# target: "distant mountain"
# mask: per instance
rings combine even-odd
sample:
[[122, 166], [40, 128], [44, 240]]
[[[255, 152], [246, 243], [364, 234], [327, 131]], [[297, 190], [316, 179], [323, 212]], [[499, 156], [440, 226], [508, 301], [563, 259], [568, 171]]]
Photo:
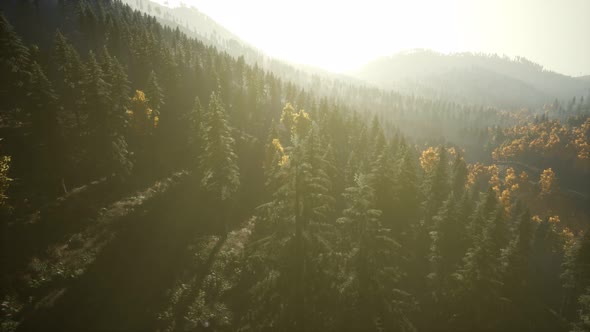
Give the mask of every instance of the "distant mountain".
[[569, 100], [575, 96], [586, 96], [590, 91], [590, 77], [575, 78], [546, 70], [540, 65], [521, 57], [514, 58], [468, 53], [460, 53], [447, 55], [428, 50], [414, 50], [377, 59], [356, 70], [352, 75], [358, 78], [382, 87], [393, 88], [401, 92], [430, 96], [440, 96], [464, 102], [480, 103], [503, 107], [539, 106], [554, 99]]
[[182, 3], [180, 7], [170, 7], [151, 0], [121, 0], [126, 4], [135, 9], [155, 17], [160, 23], [174, 28], [178, 27], [180, 31], [236, 58], [243, 57], [247, 64], [256, 65], [281, 77], [292, 81], [306, 89], [310, 89], [317, 85], [318, 77], [323, 81], [338, 81], [353, 84], [360, 84], [364, 82], [347, 75], [333, 73], [317, 67], [292, 63], [270, 57], [253, 45], [243, 40], [210, 17], [193, 6], [188, 6]]
[[174, 27], [179, 27], [180, 30], [190, 36], [196, 37], [204, 42], [227, 52], [231, 55], [240, 55], [247, 59], [260, 57], [260, 52], [253, 46], [248, 44], [244, 41], [211, 18], [194, 7], [189, 7], [183, 4], [179, 7], [169, 7], [150, 0], [122, 0], [122, 2], [128, 5], [132, 8], [138, 10], [155, 17], [163, 24]]

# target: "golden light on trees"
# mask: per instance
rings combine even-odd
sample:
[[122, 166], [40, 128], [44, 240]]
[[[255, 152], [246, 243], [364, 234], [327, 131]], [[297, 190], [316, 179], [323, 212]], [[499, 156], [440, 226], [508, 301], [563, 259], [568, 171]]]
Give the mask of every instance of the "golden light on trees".
[[280, 142], [280, 140], [276, 138], [272, 140], [272, 145], [275, 151], [278, 155], [279, 156], [278, 165], [282, 167], [288, 165], [289, 161], [289, 156], [286, 154], [282, 145]]
[[281, 115], [280, 122], [287, 130], [292, 131], [292, 130], [294, 126], [295, 110], [291, 103], [287, 103], [283, 109]]
[[437, 149], [433, 147], [428, 147], [427, 149], [423, 151], [419, 159], [420, 163], [420, 165], [422, 168], [426, 173], [430, 173], [434, 168], [438, 162], [439, 160], [439, 155]]
[[497, 165], [493, 164], [493, 165], [488, 166], [488, 171], [490, 175], [490, 178], [489, 183], [492, 188], [496, 193], [499, 197], [500, 193], [500, 187], [501, 183], [500, 182], [499, 169]]
[[545, 121], [538, 123], [530, 123], [504, 129], [503, 133], [507, 138], [506, 142], [492, 151], [492, 159], [497, 160], [516, 159], [529, 153], [533, 153], [541, 155], [546, 158], [554, 158], [569, 159], [581, 161], [577, 166], [587, 169], [590, 165], [587, 161], [590, 161], [590, 117], [585, 122], [578, 126], [574, 126], [563, 124], [558, 120]]
[[500, 195], [499, 197], [499, 201], [503, 208], [505, 215], [510, 215], [512, 193], [510, 189], [504, 189]]
[[556, 176], [554, 172], [551, 168], [548, 168], [543, 171], [540, 177], [539, 185], [540, 187], [540, 193], [543, 197], [544, 196], [551, 194], [554, 189], [556, 185]]
[[159, 121], [159, 117], [149, 106], [149, 101], [144, 92], [137, 89], [131, 101], [131, 106], [127, 113], [130, 119], [131, 127], [139, 134], [150, 134], [153, 129], [157, 128]]

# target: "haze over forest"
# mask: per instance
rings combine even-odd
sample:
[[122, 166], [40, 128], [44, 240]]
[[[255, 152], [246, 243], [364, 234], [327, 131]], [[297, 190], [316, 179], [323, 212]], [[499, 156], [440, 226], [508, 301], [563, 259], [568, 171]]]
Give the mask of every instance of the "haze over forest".
[[582, 0], [515, 1], [503, 0], [487, 0], [475, 2], [466, 0], [370, 1], [322, 1], [302, 0], [295, 5], [284, 1], [259, 0], [244, 2], [229, 0], [158, 0], [154, 2], [171, 7], [193, 7], [215, 20], [242, 39], [259, 48], [269, 55], [296, 63], [311, 65], [342, 73], [351, 71], [377, 58], [414, 49], [429, 49], [447, 54], [468, 52], [523, 57], [542, 65], [548, 70], [574, 77], [590, 75], [590, 47], [586, 41], [590, 34], [590, 22], [585, 18], [590, 10], [590, 2]]
[[590, 42], [590, 2], [582, 0], [554, 1], [322, 1], [234, 1], [68, 0], [13, 0], [0, 2], [0, 226], [1, 232], [0, 331], [525, 331], [590, 332]]

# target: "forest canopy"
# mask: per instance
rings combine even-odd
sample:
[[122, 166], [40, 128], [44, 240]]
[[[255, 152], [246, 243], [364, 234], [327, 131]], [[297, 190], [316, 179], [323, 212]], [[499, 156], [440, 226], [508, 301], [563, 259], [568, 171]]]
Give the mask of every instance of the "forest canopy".
[[295, 78], [281, 70], [272, 70], [185, 35], [177, 22], [164, 23], [119, 1], [16, 1], [1, 5], [0, 28], [0, 212], [2, 235], [1, 331], [194, 331], [589, 331], [590, 306], [590, 97], [548, 102], [541, 108], [512, 110], [402, 93], [327, 77]]

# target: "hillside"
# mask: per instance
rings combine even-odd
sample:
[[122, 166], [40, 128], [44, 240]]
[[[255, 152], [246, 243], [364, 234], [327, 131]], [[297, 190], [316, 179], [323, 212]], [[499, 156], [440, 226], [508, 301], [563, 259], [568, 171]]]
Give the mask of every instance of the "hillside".
[[[177, 28], [188, 36], [198, 39], [207, 45], [211, 46], [236, 58], [242, 57], [247, 64], [254, 65], [290, 81], [305, 89], [315, 89], [319, 94], [328, 96], [328, 92], [317, 91], [319, 86], [327, 86], [334, 82], [338, 84], [342, 83], [354, 85], [363, 85], [362, 81], [348, 75], [333, 73], [317, 67], [293, 63], [268, 56], [261, 50], [243, 40], [238, 36], [224, 27], [213, 19], [196, 8], [182, 3], [177, 7], [166, 6], [151, 0], [123, 0], [123, 3], [127, 4], [134, 9], [155, 17], [160, 23], [173, 29]], [[323, 84], [318, 84], [317, 81], [323, 81]]]
[[[586, 300], [590, 295], [590, 132], [590, 98], [579, 98], [516, 111], [458, 102], [450, 98], [413, 95], [314, 74], [281, 63], [282, 71], [246, 61], [245, 57], [188, 34], [172, 19], [167, 23], [118, 1], [6, 1], [0, 4], [0, 240], [0, 330], [10, 332], [33, 331], [264, 331], [531, 331], [582, 332], [590, 309]], [[504, 76], [489, 71], [488, 80], [502, 80]]]
[[546, 70], [541, 66], [522, 58], [513, 59], [494, 55], [463, 53], [446, 55], [428, 50], [416, 50], [407, 52], [402, 52], [389, 57], [384, 57], [371, 62], [351, 74], [363, 80], [408, 93], [430, 96], [443, 96], [461, 101], [509, 108], [528, 107], [538, 107], [554, 100], [569, 100], [575, 97], [588, 96], [590, 89], [588, 82]]

